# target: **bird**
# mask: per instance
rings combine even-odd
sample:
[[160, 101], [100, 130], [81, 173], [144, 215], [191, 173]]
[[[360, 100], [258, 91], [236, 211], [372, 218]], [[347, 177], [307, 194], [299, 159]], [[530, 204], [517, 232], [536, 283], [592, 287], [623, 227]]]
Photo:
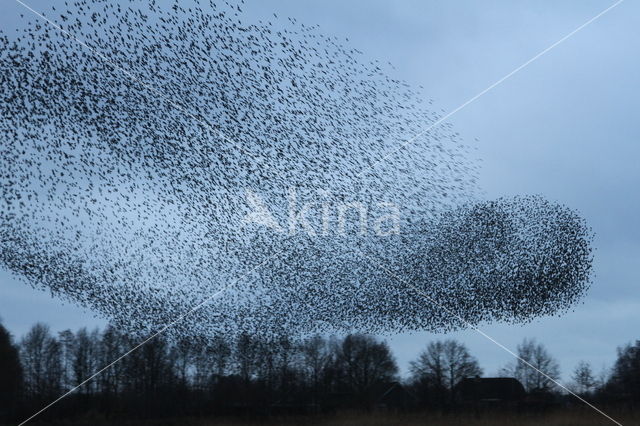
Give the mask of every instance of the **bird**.
[[[590, 289], [592, 261], [592, 231], [577, 211], [539, 196], [524, 195], [487, 200], [478, 196], [478, 161], [471, 155], [473, 147], [447, 122], [422, 132], [444, 117], [420, 89], [386, 72], [366, 54], [297, 19], [252, 21], [241, 2], [176, 1], [168, 5], [125, 0], [116, 4], [103, 0], [66, 1], [64, 10], [46, 12], [71, 38], [42, 22], [25, 23], [18, 33], [0, 33], [0, 126], [2, 133], [0, 160], [0, 265], [32, 286], [89, 309], [130, 333], [142, 333], [174, 324], [166, 333], [176, 339], [204, 339], [248, 333], [268, 337], [284, 332], [299, 339], [315, 333], [345, 333], [354, 330], [381, 334], [412, 330], [449, 331], [488, 321], [521, 322], [570, 309]], [[270, 227], [244, 220], [255, 211], [246, 198], [249, 191], [268, 210]]]

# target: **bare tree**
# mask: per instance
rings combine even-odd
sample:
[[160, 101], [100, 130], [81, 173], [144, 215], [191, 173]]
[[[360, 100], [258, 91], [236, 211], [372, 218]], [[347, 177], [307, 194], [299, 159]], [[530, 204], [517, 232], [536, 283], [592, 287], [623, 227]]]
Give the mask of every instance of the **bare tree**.
[[239, 374], [247, 384], [255, 374], [257, 361], [258, 348], [259, 342], [244, 332], [238, 338], [234, 352], [234, 361]]
[[482, 375], [482, 371], [477, 361], [469, 352], [465, 345], [454, 340], [447, 340], [443, 341], [430, 342], [426, 349], [420, 353], [418, 359], [410, 363], [410, 371], [415, 382], [425, 380], [437, 387], [452, 390], [459, 381], [466, 377], [473, 377]]
[[[97, 329], [90, 333], [89, 333], [85, 326], [76, 332], [72, 348], [72, 359], [71, 364], [73, 385], [81, 383], [94, 373], [99, 368], [96, 364], [99, 340]], [[92, 393], [95, 389], [95, 381], [90, 381], [78, 389], [79, 392], [87, 394]]]
[[599, 371], [595, 376], [595, 388], [598, 390], [603, 390], [605, 387], [611, 376], [611, 369], [607, 367], [603, 364]]
[[629, 344], [618, 349], [618, 356], [612, 370], [612, 375], [609, 384], [616, 391], [621, 394], [626, 395], [632, 400], [636, 401], [640, 400], [640, 339], [633, 344]]
[[142, 356], [142, 376], [145, 393], [153, 395], [157, 394], [165, 384], [170, 383], [174, 380], [173, 373], [169, 360], [169, 351], [167, 339], [158, 336], [149, 341], [143, 346], [139, 350]]
[[195, 343], [193, 340], [186, 338], [179, 338], [170, 349], [170, 359], [179, 384], [182, 386], [188, 386], [192, 380], [190, 380], [191, 374], [190, 367], [194, 364], [197, 351]]
[[[97, 360], [96, 363], [99, 369], [109, 365], [126, 351], [126, 345], [124, 336], [114, 327], [110, 325], [105, 328], [100, 337], [99, 351], [95, 354]], [[104, 395], [113, 396], [117, 395], [122, 390], [123, 382], [122, 377], [126, 364], [117, 362], [101, 373], [97, 378], [97, 383], [100, 390]]]
[[74, 383], [72, 378], [73, 376], [72, 368], [73, 362], [73, 352], [75, 341], [75, 335], [71, 330], [67, 329], [58, 333], [58, 341], [60, 342], [61, 354], [61, 364], [62, 372], [61, 381], [63, 388], [68, 389], [73, 387]]
[[60, 344], [51, 334], [48, 326], [41, 323], [36, 323], [30, 330], [25, 337], [21, 340], [20, 347], [21, 357], [23, 364], [26, 390], [29, 395], [43, 397], [52, 397], [60, 393], [62, 388], [61, 378], [62, 376], [62, 363], [61, 356], [62, 352]]
[[189, 363], [192, 370], [190, 375], [193, 386], [197, 389], [202, 390], [206, 389], [211, 383], [212, 379], [217, 380], [227, 374], [234, 354], [230, 345], [222, 336], [216, 336], [212, 339], [199, 339], [188, 344], [184, 343], [188, 348], [184, 349], [190, 352], [190, 359]]
[[387, 384], [395, 380], [398, 369], [390, 350], [386, 342], [376, 340], [374, 337], [366, 335], [349, 335], [343, 341], [339, 348], [336, 361], [343, 375], [347, 388], [363, 403], [369, 403], [372, 392], [377, 385]]
[[207, 357], [211, 359], [213, 372], [217, 377], [223, 377], [227, 372], [229, 366], [232, 353], [232, 349], [224, 337], [220, 335], [213, 338], [211, 342], [207, 345], [206, 350]]
[[288, 336], [280, 336], [272, 345], [275, 349], [275, 363], [276, 373], [279, 378], [279, 384], [280, 390], [284, 391], [294, 383], [296, 378], [296, 373], [295, 369], [296, 361], [298, 355], [296, 350], [297, 348]]
[[23, 382], [23, 372], [19, 357], [18, 349], [14, 344], [10, 334], [0, 323], [0, 373], [2, 378], [0, 381], [0, 421], [11, 415], [19, 398]]
[[596, 380], [593, 374], [590, 364], [584, 361], [580, 361], [574, 370], [572, 377], [576, 384], [578, 392], [582, 394], [586, 394], [592, 391], [596, 384]]
[[319, 336], [313, 336], [302, 343], [300, 348], [301, 354], [300, 362], [302, 371], [306, 381], [310, 384], [314, 398], [316, 400], [322, 378], [333, 360], [332, 352], [327, 340]]
[[535, 339], [525, 339], [517, 348], [518, 360], [514, 363], [510, 363], [501, 370], [500, 374], [504, 376], [513, 377], [517, 378], [523, 385], [528, 392], [535, 389], [542, 390], [548, 390], [552, 389], [554, 385], [553, 381], [558, 379], [560, 374], [559, 366], [557, 362], [548, 352], [542, 343], [536, 343]]

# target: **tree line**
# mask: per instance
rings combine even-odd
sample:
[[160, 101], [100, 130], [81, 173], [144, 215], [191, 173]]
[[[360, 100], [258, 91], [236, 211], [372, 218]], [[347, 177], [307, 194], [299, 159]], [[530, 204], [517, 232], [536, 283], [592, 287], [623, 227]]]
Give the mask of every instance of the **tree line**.
[[[288, 413], [306, 413], [347, 409], [370, 409], [380, 405], [391, 406], [395, 409], [422, 409], [445, 410], [456, 409], [456, 385], [464, 378], [482, 376], [483, 370], [465, 346], [456, 340], [431, 341], [410, 365], [410, 376], [402, 381], [394, 356], [386, 342], [372, 336], [355, 334], [343, 338], [315, 336], [302, 341], [295, 341], [286, 336], [265, 340], [244, 334], [231, 341], [221, 338], [205, 341], [195, 339], [168, 341], [159, 335], [131, 353], [126, 353], [140, 342], [111, 326], [98, 330], [67, 330], [54, 334], [47, 325], [38, 322], [17, 343], [5, 328], [0, 325], [0, 417], [12, 420], [31, 414], [70, 390], [78, 388], [43, 415], [52, 419], [76, 416], [89, 412], [99, 412], [106, 416], [142, 418], [180, 416]], [[610, 372], [596, 376], [587, 362], [581, 362], [574, 371], [572, 389], [585, 397], [611, 402], [640, 402], [640, 341], [618, 349], [618, 359]], [[558, 363], [541, 343], [526, 338], [516, 349], [520, 360], [508, 364], [500, 372], [501, 376], [518, 378], [528, 392], [556, 392], [554, 381], [560, 374]]]

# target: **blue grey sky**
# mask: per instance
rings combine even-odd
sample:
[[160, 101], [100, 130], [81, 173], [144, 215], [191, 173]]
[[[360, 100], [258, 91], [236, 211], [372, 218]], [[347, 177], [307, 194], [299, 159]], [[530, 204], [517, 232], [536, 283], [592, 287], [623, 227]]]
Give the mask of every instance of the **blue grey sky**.
[[[483, 324], [482, 330], [512, 349], [525, 337], [533, 337], [544, 343], [560, 362], [564, 380], [569, 379], [573, 367], [581, 360], [590, 361], [596, 370], [614, 363], [617, 347], [640, 337], [640, 273], [637, 266], [640, 258], [640, 227], [636, 219], [640, 205], [638, 194], [640, 145], [639, 94], [640, 3], [626, 1], [449, 119], [466, 140], [476, 145], [482, 162], [480, 184], [486, 198], [520, 194], [539, 194], [579, 210], [596, 233], [595, 272], [594, 284], [581, 305], [561, 317], [542, 318], [526, 325]], [[244, 8], [250, 19], [291, 16], [306, 24], [319, 24], [323, 33], [350, 39], [348, 44], [365, 52], [365, 56], [394, 64], [395, 75], [414, 85], [422, 85], [426, 94], [443, 113], [454, 109], [612, 4], [610, 0], [586, 1], [376, 1], [299, 1], [289, 0], [247, 3]], [[46, 321], [55, 330], [105, 324], [104, 320], [74, 306], [64, 304], [0, 271], [0, 318], [15, 335], [20, 336], [36, 321]], [[444, 335], [425, 333], [387, 336], [403, 372], [429, 340], [453, 337], [464, 341], [490, 376], [512, 359], [510, 355], [472, 330]], [[0, 5], [0, 24], [3, 29], [15, 27], [22, 14], [30, 14], [16, 3], [7, 0]], [[45, 1], [28, 2], [36, 9], [44, 10]]]

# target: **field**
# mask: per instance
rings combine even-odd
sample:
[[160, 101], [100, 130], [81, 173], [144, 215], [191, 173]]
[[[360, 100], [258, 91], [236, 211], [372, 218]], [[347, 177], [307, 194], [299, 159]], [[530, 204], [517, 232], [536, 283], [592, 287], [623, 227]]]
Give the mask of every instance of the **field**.
[[[213, 418], [181, 418], [152, 421], [136, 421], [132, 420], [112, 422], [100, 417], [87, 417], [63, 424], [76, 425], [90, 424], [94, 426], [110, 425], [127, 426], [131, 425], [158, 426], [180, 425], [185, 426], [291, 426], [300, 425], [323, 426], [473, 426], [539, 426], [543, 425], [556, 426], [597, 426], [614, 425], [615, 423], [594, 411], [586, 409], [558, 411], [544, 414], [509, 414], [487, 413], [479, 415], [463, 415], [457, 414], [447, 415], [420, 413], [402, 414], [380, 413], [346, 413], [329, 416], [301, 417], [287, 417], [263, 419]], [[635, 425], [640, 425], [640, 412], [611, 411], [607, 413], [624, 426]]]

